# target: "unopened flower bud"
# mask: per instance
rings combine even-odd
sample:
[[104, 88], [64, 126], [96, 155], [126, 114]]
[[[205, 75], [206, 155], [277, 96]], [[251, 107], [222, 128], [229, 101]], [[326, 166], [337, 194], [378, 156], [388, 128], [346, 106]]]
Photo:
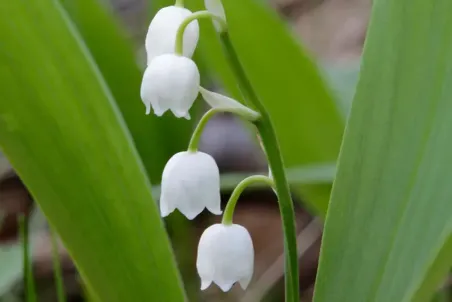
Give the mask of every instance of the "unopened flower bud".
[[[149, 65], [154, 58], [163, 54], [174, 53], [175, 48], [176, 34], [183, 20], [192, 14], [192, 12], [186, 8], [174, 6], [168, 6], [159, 10], [151, 22], [146, 37], [145, 43], [147, 55], [147, 64]], [[199, 26], [197, 21], [195, 20], [188, 25], [184, 32], [183, 49], [183, 55], [187, 57], [191, 58], [195, 50], [199, 37]]]

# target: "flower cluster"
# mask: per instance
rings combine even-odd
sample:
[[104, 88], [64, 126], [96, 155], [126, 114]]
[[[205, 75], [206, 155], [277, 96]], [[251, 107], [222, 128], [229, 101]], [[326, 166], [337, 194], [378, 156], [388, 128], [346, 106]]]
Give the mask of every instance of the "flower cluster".
[[[159, 117], [169, 110], [178, 118], [190, 118], [189, 111], [199, 94], [213, 108], [203, 116], [194, 133], [187, 151], [177, 153], [169, 160], [163, 171], [161, 187], [160, 208], [161, 216], [166, 217], [177, 209], [189, 219], [193, 219], [205, 209], [216, 215], [222, 215], [220, 195], [220, 176], [218, 167], [215, 161], [210, 155], [197, 150], [199, 138], [208, 120], [217, 112], [232, 112], [252, 122], [259, 120], [260, 114], [231, 98], [210, 91], [200, 86], [200, 74], [196, 64], [191, 58], [196, 48], [199, 37], [199, 29], [198, 18], [211, 18], [218, 33], [227, 30], [225, 13], [220, 0], [205, 0], [206, 11], [194, 13], [183, 7], [182, 1], [178, 0], [175, 5], [163, 8], [157, 12], [149, 27], [145, 43], [147, 54], [147, 67], [144, 73], [141, 89], [141, 97], [148, 115], [152, 111]], [[250, 178], [243, 181], [234, 191], [227, 205], [222, 223], [213, 225], [206, 229], [200, 239], [198, 248], [197, 269], [201, 279], [201, 290], [206, 289], [214, 281], [223, 291], [227, 291], [238, 281], [244, 290], [251, 281], [254, 263], [254, 252], [252, 240], [248, 231], [242, 226], [232, 223], [232, 216], [238, 197], [245, 186], [255, 180]]]

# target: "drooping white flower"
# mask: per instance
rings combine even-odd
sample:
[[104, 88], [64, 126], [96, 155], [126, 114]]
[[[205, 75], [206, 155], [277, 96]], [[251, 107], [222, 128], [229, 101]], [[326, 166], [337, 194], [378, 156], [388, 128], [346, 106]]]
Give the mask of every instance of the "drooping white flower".
[[[226, 17], [223, 5], [222, 4], [221, 0], [204, 0], [205, 6], [208, 11], [222, 18], [222, 19], [226, 21]], [[214, 25], [216, 30], [219, 32], [221, 32], [223, 28], [222, 27], [217, 20], [213, 20]]]
[[[174, 53], [176, 34], [179, 27], [183, 20], [192, 14], [192, 12], [186, 8], [174, 6], [168, 6], [159, 10], [151, 22], [147, 34], [145, 43], [147, 54], [147, 61], [148, 66], [156, 56], [169, 53]], [[183, 42], [183, 55], [187, 57], [191, 58], [195, 50], [199, 37], [199, 26], [196, 20], [190, 23], [185, 30]]]
[[141, 87], [141, 98], [146, 107], [146, 114], [149, 114], [152, 108], [157, 116], [160, 116], [168, 110], [172, 111], [176, 117], [181, 117], [190, 118], [188, 111], [193, 104], [199, 92], [200, 76], [199, 71], [196, 65], [191, 59], [173, 54], [164, 54], [154, 58], [145, 71]]
[[224, 292], [229, 291], [235, 282], [239, 282], [242, 288], [246, 289], [252, 278], [254, 266], [254, 250], [252, 240], [248, 231], [242, 226], [235, 224], [230, 225], [220, 224], [214, 224], [205, 230], [200, 239], [198, 248], [197, 265], [198, 273], [201, 279], [201, 289], [203, 290], [209, 287], [212, 282], [216, 283]]
[[219, 215], [223, 212], [221, 211], [220, 188], [220, 178], [218, 166], [213, 158], [208, 154], [201, 152], [192, 152], [189, 151], [177, 153], [169, 160], [164, 169], [162, 177], [161, 189], [160, 208], [162, 217], [165, 217], [174, 211], [176, 208], [189, 219], [193, 219], [206, 208], [214, 214]]
[[204, 99], [212, 108], [225, 109], [238, 109], [244, 112], [246, 112], [250, 120], [255, 120], [261, 117], [259, 113], [245, 106], [239, 102], [233, 99], [223, 95], [208, 90], [200, 86], [199, 90]]

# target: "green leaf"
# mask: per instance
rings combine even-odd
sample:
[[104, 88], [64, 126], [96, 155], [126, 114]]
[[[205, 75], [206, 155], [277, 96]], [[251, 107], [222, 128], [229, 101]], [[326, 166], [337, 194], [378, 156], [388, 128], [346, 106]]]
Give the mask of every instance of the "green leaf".
[[[433, 262], [429, 264], [429, 269], [425, 276], [421, 285], [417, 289], [412, 301], [417, 302], [421, 302], [428, 301], [432, 294], [438, 290], [438, 286], [442, 284], [447, 277], [450, 272], [450, 268], [452, 265], [452, 235], [449, 235], [449, 237], [444, 243], [440, 250], [436, 252], [436, 256]], [[437, 295], [447, 298], [448, 294], [448, 291], [451, 291], [447, 283], [446, 286], [440, 286], [442, 287], [441, 291], [445, 293]], [[446, 299], [443, 301], [450, 301], [450, 299]]]
[[184, 301], [184, 296], [168, 239], [151, 194], [151, 187], [139, 158], [111, 95], [73, 27], [56, 0], [34, 0], [30, 1], [2, 1], [0, 6], [0, 79], [3, 84], [0, 93], [0, 144], [4, 152], [41, 207], [51, 224], [58, 232], [77, 265], [89, 288], [101, 301]]
[[[315, 302], [331, 301], [340, 302], [382, 301], [427, 301], [422, 299], [417, 300], [417, 296], [430, 297], [438, 285], [439, 278], [450, 265], [452, 220], [452, 185], [452, 171], [448, 164], [452, 150], [452, 144], [450, 138], [452, 102], [452, 37], [452, 2], [448, 0], [429, 1], [415, 0], [378, 0], [373, 3], [373, 12], [365, 48], [359, 83], [352, 107], [338, 165], [338, 171], [327, 216], [315, 296]], [[441, 270], [432, 274], [434, 268]]]
[[[285, 163], [287, 167], [336, 161], [343, 130], [343, 122], [335, 104], [322, 81], [314, 63], [307, 57], [302, 49], [280, 19], [265, 6], [253, 0], [224, 1], [231, 38], [247, 74], [255, 90], [269, 111], [277, 133]], [[303, 195], [312, 207], [321, 215], [325, 214], [328, 203], [330, 185], [309, 185], [302, 188]], [[230, 88], [229, 74], [224, 72], [218, 67], [213, 58], [206, 57], [207, 66], [212, 67], [223, 80], [226, 87]], [[218, 53], [214, 48], [209, 49], [205, 48], [203, 52]], [[216, 35], [210, 39], [217, 39]]]
[[154, 115], [145, 116], [144, 111], [144, 106], [141, 101], [139, 92], [142, 78], [142, 71], [138, 64], [131, 44], [127, 39], [125, 34], [111, 13], [96, 0], [85, 0], [69, 1], [65, 0], [63, 5], [80, 33], [94, 60], [106, 82], [122, 114], [146, 169], [153, 183], [158, 183], [165, 164], [173, 154], [186, 148], [194, 122], [176, 118], [169, 113], [160, 118]]

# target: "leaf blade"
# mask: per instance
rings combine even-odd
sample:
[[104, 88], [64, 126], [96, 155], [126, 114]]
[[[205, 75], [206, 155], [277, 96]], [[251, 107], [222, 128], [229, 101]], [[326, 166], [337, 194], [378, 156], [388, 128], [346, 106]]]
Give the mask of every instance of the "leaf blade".
[[452, 209], [449, 201], [452, 191], [447, 183], [452, 178], [452, 174], [444, 165], [448, 152], [452, 152], [452, 146], [448, 142], [448, 128], [452, 126], [447, 114], [452, 108], [451, 96], [452, 90], [445, 84], [452, 80], [452, 38], [452, 21], [445, 12], [452, 10], [451, 2], [445, 1], [428, 2], [418, 1], [392, 1], [380, 0], [375, 2], [363, 59], [361, 74], [347, 127], [326, 222], [318, 279], [314, 301], [410, 301], [414, 298], [417, 290], [425, 280], [432, 263], [446, 244], [452, 230], [452, 221], [447, 215]]
[[[41, 207], [50, 222], [57, 230], [89, 286], [98, 297], [106, 301], [143, 301], [151, 297], [166, 301], [184, 301], [184, 295], [167, 237], [151, 194], [150, 185], [133, 144], [109, 92], [85, 50], [75, 38], [76, 34], [56, 1], [27, 1], [1, 2], [0, 7], [0, 35], [3, 42], [0, 52], [0, 78], [7, 84], [0, 94], [0, 144], [8, 158]], [[158, 247], [149, 239], [150, 234], [159, 242]]]

